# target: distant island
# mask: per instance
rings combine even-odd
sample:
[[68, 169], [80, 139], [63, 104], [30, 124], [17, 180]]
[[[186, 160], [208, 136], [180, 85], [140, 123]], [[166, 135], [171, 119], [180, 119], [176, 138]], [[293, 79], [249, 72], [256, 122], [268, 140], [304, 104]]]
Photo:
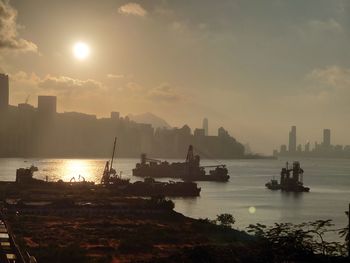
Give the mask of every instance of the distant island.
[[216, 136], [208, 136], [208, 119], [203, 119], [203, 128], [196, 128], [193, 132], [187, 124], [180, 128], [173, 128], [164, 120], [150, 113], [121, 117], [119, 112], [111, 112], [110, 118], [98, 118], [94, 115], [75, 112], [57, 113], [57, 96], [39, 96], [37, 108], [27, 103], [21, 103], [16, 106], [9, 105], [9, 81], [7, 75], [0, 74], [0, 116], [1, 120], [0, 133], [0, 157], [57, 157], [70, 158], [75, 157], [84, 158], [105, 157], [110, 156], [112, 147], [113, 138], [117, 135], [117, 157], [139, 157], [141, 153], [146, 153], [150, 156], [160, 158], [185, 158], [188, 146], [192, 144], [197, 154], [206, 159], [257, 158], [264, 158], [259, 155], [245, 154], [245, 147], [233, 137], [223, 127], [219, 128]]

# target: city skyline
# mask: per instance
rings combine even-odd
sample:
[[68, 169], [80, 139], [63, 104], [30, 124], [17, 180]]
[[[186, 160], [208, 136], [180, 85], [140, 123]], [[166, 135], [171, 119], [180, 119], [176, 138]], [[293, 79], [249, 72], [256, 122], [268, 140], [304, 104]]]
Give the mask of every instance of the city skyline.
[[[323, 142], [319, 145], [316, 139], [313, 147], [308, 139], [304, 144], [297, 141], [297, 134], [296, 127], [294, 124], [289, 132], [289, 137], [288, 146], [283, 144], [279, 148], [279, 154], [288, 152], [290, 154], [304, 152], [311, 152], [316, 150], [318, 146], [322, 145], [331, 146], [331, 129], [323, 129]], [[38, 113], [44, 115], [56, 114], [58, 105], [56, 96], [44, 95], [38, 95], [37, 100], [37, 108], [31, 104], [28, 103], [29, 95], [24, 103], [18, 103], [18, 109], [23, 110], [32, 110], [37, 109]], [[10, 79], [8, 75], [0, 73], [0, 108], [3, 112], [8, 106], [13, 107], [10, 103]], [[202, 127], [193, 127], [193, 132], [194, 136], [209, 136], [216, 133], [209, 134], [209, 126], [208, 118], [204, 117], [202, 121]], [[81, 112], [68, 112], [64, 111], [63, 113], [89, 116], [97, 119], [98, 117], [96, 114], [89, 114]], [[110, 111], [110, 119], [118, 119], [121, 117], [120, 112]], [[269, 155], [268, 153], [262, 153], [251, 151], [249, 142], [244, 145], [249, 147], [244, 151], [247, 153]], [[159, 128], [150, 121], [135, 121], [136, 123], [152, 125], [154, 129]], [[168, 127], [164, 126], [163, 128], [171, 130], [172, 129], [177, 129], [180, 127], [174, 127], [172, 126]], [[337, 143], [338, 151], [343, 149], [343, 145]], [[215, 128], [220, 136], [220, 129], [223, 129], [222, 126]], [[275, 156], [278, 152], [278, 150], [273, 149], [273, 155]], [[126, 114], [124, 118], [129, 119], [130, 114]], [[345, 149], [349, 149], [350, 145], [345, 145]], [[160, 119], [166, 123], [166, 120]], [[184, 123], [182, 124], [186, 126], [188, 124]], [[223, 131], [229, 135], [226, 130]], [[159, 117], [154, 115], [154, 117], [159, 118]], [[106, 117], [100, 117], [102, 119]], [[342, 149], [339, 149], [340, 145]]]
[[153, 0], [135, 2], [108, 0], [100, 2], [78, 0], [73, 2], [66, 0], [56, 2], [37, 0], [34, 5], [25, 0], [1, 1], [2, 12], [0, 33], [2, 41], [0, 47], [0, 71], [10, 74], [13, 93], [9, 103], [16, 105], [24, 102], [29, 96], [29, 104], [38, 94], [53, 95], [62, 98], [58, 111], [76, 111], [96, 114], [100, 117], [108, 116], [111, 109], [116, 108], [122, 112], [133, 114], [151, 112], [167, 120], [173, 126], [180, 127], [184, 119], [191, 127], [201, 127], [201, 121], [204, 116], [210, 119], [210, 133], [216, 132], [213, 127], [224, 126], [242, 142], [248, 142], [255, 152], [269, 153], [285, 140], [285, 133], [292, 124], [302, 127], [298, 137], [305, 142], [309, 137], [320, 138], [318, 131], [324, 127], [331, 127], [336, 136], [336, 144], [348, 144], [349, 125], [344, 122], [350, 109], [347, 102], [349, 73], [349, 54], [342, 51], [347, 49], [349, 42], [349, 3], [343, 0], [321, 1], [312, 0], [307, 3], [299, 1], [222, 1], [218, 2], [194, 0], [190, 2]]
[[350, 145], [332, 144], [331, 129], [327, 128], [323, 128], [323, 135], [321, 143], [316, 140], [312, 142], [308, 141], [304, 143], [298, 142], [297, 131], [297, 127], [295, 126], [291, 126], [291, 130], [289, 132], [288, 140], [288, 144], [282, 144], [277, 151], [276, 148], [273, 152], [273, 156], [293, 156], [320, 157], [343, 158], [350, 158]]
[[141, 153], [145, 153], [164, 158], [183, 158], [188, 145], [193, 145], [197, 153], [201, 154], [205, 158], [256, 158], [256, 156], [246, 156], [243, 145], [233, 137], [222, 127], [218, 128], [216, 136], [207, 134], [208, 122], [207, 118], [205, 127], [192, 129], [185, 123], [179, 128], [173, 127], [157, 127], [152, 123], [131, 121], [129, 116], [121, 117], [119, 112], [111, 111], [108, 118], [99, 118], [95, 115], [76, 112], [57, 112], [58, 101], [56, 96], [42, 95], [37, 96], [37, 108], [25, 102], [14, 106], [9, 104], [10, 90], [8, 75], [0, 74], [0, 98], [0, 116], [1, 120], [0, 133], [0, 157], [7, 157], [93, 157], [105, 157], [109, 155], [109, 145], [114, 136], [118, 137], [118, 151], [119, 157], [139, 157]]

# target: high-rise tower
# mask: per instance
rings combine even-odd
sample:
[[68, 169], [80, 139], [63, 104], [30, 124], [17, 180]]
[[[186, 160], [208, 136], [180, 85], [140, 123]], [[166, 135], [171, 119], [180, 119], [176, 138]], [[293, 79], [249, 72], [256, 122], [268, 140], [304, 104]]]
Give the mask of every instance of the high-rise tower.
[[297, 145], [296, 134], [296, 126], [292, 126], [291, 129], [291, 131], [289, 133], [289, 149], [288, 147], [289, 152], [296, 152]]
[[0, 113], [5, 111], [6, 110], [7, 110], [9, 103], [9, 80], [8, 75], [2, 74], [0, 74]]
[[202, 127], [204, 130], [204, 135], [207, 136], [208, 136], [208, 120], [209, 119], [205, 118], [204, 117]]
[[331, 130], [329, 129], [324, 129], [323, 132], [323, 146], [326, 147], [330, 147], [331, 145]]
[[38, 96], [38, 113], [42, 116], [52, 116], [56, 114], [57, 100], [56, 96]]

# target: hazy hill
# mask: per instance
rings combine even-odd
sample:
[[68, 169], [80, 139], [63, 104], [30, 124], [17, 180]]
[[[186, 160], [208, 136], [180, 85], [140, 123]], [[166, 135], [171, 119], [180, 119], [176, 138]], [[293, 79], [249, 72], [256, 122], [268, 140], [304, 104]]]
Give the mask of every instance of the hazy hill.
[[163, 127], [167, 128], [171, 128], [171, 126], [163, 119], [149, 112], [140, 114], [137, 115], [129, 114], [128, 117], [131, 118], [129, 119], [138, 123], [143, 123], [150, 124], [155, 128], [163, 128]]

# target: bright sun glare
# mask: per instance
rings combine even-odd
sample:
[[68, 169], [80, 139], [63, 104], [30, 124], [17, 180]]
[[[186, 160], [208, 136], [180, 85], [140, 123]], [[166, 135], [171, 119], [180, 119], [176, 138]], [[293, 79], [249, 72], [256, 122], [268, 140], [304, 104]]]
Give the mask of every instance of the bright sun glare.
[[90, 52], [90, 48], [89, 47], [86, 43], [82, 42], [78, 42], [77, 44], [76, 42], [73, 48], [73, 53], [76, 58], [80, 60], [84, 60], [85, 59], [89, 56]]

